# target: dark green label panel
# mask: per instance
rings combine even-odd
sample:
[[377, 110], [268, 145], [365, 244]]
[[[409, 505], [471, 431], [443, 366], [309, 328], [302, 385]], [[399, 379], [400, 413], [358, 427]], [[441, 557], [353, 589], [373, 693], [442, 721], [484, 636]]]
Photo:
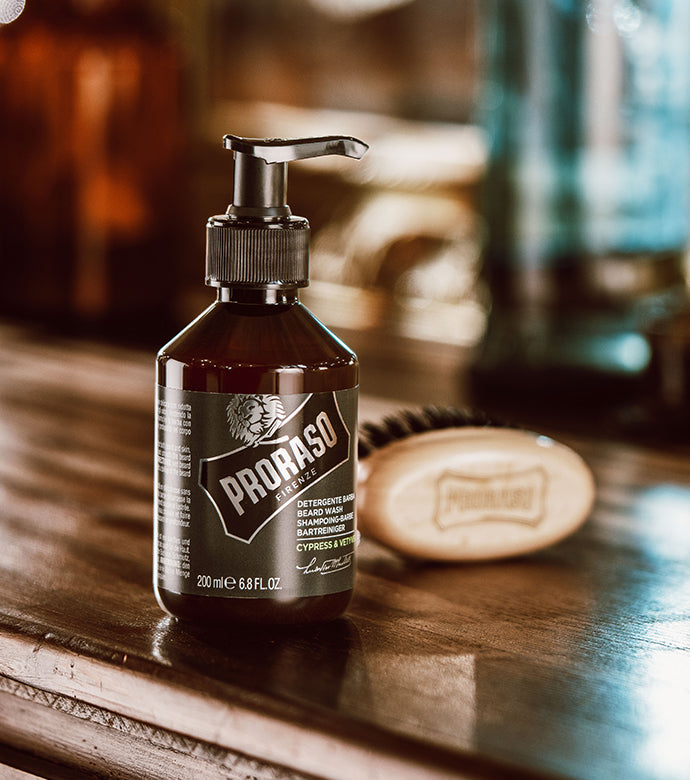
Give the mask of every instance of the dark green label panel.
[[357, 417], [357, 388], [329, 393], [290, 395], [238, 395], [175, 390], [159, 386], [157, 392], [156, 484], [155, 489], [156, 557], [154, 574], [160, 587], [175, 593], [234, 598], [267, 598], [286, 599], [335, 593], [352, 588], [354, 574], [355, 524], [355, 464]]

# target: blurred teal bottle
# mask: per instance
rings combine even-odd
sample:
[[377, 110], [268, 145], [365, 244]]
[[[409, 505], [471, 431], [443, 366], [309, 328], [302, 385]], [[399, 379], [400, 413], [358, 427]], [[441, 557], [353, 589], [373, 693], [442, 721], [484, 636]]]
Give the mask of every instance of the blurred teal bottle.
[[638, 394], [649, 365], [650, 349], [645, 334], [651, 322], [673, 315], [686, 301], [684, 261], [688, 243], [690, 208], [690, 1], [678, 0], [491, 0], [483, 4], [486, 64], [483, 116], [489, 144], [489, 161], [482, 201], [486, 230], [484, 273], [491, 299], [490, 322], [473, 371], [476, 402], [492, 399], [546, 401], [556, 407], [567, 402], [621, 404]]

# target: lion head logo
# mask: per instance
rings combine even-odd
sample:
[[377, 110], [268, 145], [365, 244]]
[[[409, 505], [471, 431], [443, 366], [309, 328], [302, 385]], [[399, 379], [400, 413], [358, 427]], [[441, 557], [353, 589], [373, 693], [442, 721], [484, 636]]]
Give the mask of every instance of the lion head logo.
[[228, 425], [231, 435], [247, 446], [256, 446], [263, 440], [271, 436], [280, 426], [287, 416], [280, 398], [275, 396], [250, 395], [252, 396], [235, 396], [226, 407]]

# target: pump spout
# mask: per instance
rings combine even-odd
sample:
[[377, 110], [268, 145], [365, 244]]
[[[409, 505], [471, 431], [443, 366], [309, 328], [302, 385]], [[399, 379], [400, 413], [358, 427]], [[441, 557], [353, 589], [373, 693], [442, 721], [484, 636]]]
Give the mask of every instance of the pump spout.
[[368, 145], [358, 139], [348, 136], [328, 136], [294, 139], [262, 139], [244, 138], [228, 134], [223, 137], [224, 147], [233, 151], [235, 156], [235, 165], [233, 201], [227, 212], [231, 216], [263, 219], [284, 218], [291, 215], [287, 202], [287, 163], [292, 161], [329, 155], [339, 155], [360, 159], [368, 149]]
[[295, 139], [282, 139], [278, 138], [260, 139], [244, 138], [228, 134], [223, 139], [225, 148], [262, 159], [269, 163], [285, 163], [297, 160], [330, 155], [338, 155], [360, 159], [369, 148], [367, 144], [356, 138], [349, 136], [325, 136]]

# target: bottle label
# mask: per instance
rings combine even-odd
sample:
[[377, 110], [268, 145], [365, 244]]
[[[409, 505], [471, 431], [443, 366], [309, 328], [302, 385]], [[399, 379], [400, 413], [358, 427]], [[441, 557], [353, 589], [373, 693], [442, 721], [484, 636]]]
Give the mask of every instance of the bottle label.
[[180, 390], [158, 386], [156, 400], [155, 560], [154, 575], [159, 586], [174, 593], [217, 597], [288, 599], [329, 594], [351, 589], [354, 580], [357, 388], [327, 393], [285, 395], [212, 393]]

